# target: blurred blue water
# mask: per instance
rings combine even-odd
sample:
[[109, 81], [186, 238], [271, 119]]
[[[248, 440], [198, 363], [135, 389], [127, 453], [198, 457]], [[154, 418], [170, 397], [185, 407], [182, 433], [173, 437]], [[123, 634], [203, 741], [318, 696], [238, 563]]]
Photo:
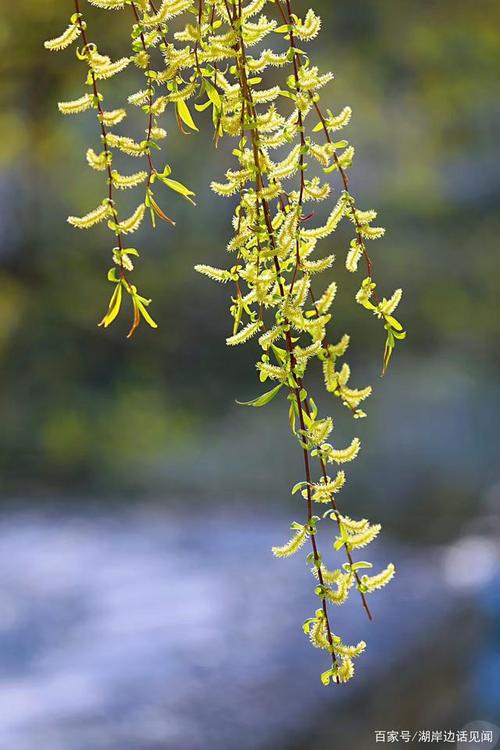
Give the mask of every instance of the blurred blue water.
[[407, 662], [443, 629], [457, 606], [457, 593], [442, 549], [416, 555], [401, 547], [374, 547], [376, 565], [393, 558], [399, 572], [392, 586], [373, 597], [374, 623], [367, 622], [357, 601], [335, 612], [335, 629], [350, 642], [365, 638], [369, 651], [359, 660], [356, 681], [339, 689], [326, 690], [319, 684], [319, 672], [325, 668], [323, 655], [311, 648], [301, 631], [301, 621], [315, 610], [311, 582], [301, 560], [279, 561], [271, 557], [270, 546], [287, 538], [289, 519], [276, 517], [265, 520], [249, 514], [177, 515], [152, 508], [103, 513], [32, 511], [4, 513], [0, 521], [0, 649], [2, 654], [0, 680], [0, 749], [5, 750], [180, 750], [287, 747], [318, 713], [329, 713]]

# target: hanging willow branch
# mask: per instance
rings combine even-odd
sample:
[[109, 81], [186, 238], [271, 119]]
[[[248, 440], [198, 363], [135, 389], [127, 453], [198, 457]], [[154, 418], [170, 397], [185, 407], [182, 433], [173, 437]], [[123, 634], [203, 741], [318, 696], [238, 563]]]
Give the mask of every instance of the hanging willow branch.
[[[99, 53], [96, 45], [89, 40], [86, 22], [81, 11], [81, 0], [74, 0], [75, 13], [71, 16], [69, 26], [62, 35], [45, 43], [46, 48], [53, 51], [63, 50], [81, 38], [84, 46], [76, 51], [77, 58], [87, 63], [88, 73], [85, 83], [88, 91], [73, 101], [58, 103], [62, 114], [78, 114], [95, 108], [100, 127], [101, 149], [88, 148], [86, 155], [88, 164], [92, 169], [107, 174], [108, 196], [94, 209], [82, 217], [68, 217], [69, 223], [80, 229], [88, 229], [105, 219], [116, 240], [116, 245], [111, 252], [115, 266], [108, 271], [108, 279], [114, 287], [107, 310], [99, 325], [107, 327], [117, 318], [121, 308], [123, 292], [128, 294], [132, 302], [133, 321], [127, 337], [131, 337], [143, 318], [153, 329], [158, 326], [147, 309], [151, 301], [138, 293], [136, 286], [129, 281], [128, 273], [134, 269], [132, 258], [140, 256], [136, 247], [126, 247], [125, 236], [138, 230], [148, 209], [154, 227], [157, 217], [172, 225], [176, 224], [161, 208], [154, 195], [153, 184], [158, 180], [191, 202], [194, 193], [180, 182], [169, 177], [171, 170], [168, 164], [159, 172], [154, 165], [153, 151], [161, 149], [159, 142], [166, 137], [166, 130], [159, 125], [158, 119], [165, 111], [170, 97], [162, 93], [157, 96], [159, 86], [164, 86], [163, 78], [151, 67], [150, 51], [159, 45], [162, 53], [164, 22], [163, 16], [170, 17], [182, 11], [186, 5], [179, 10], [173, 9], [156, 17], [148, 15], [149, 4], [142, 2], [125, 2], [118, 0], [92, 0], [92, 4], [108, 10], [122, 10], [127, 5], [131, 7], [133, 24], [131, 29], [132, 53], [115, 61]], [[129, 97], [127, 104], [141, 108], [146, 116], [145, 138], [138, 141], [126, 135], [112, 132], [127, 116], [127, 106], [108, 111], [103, 110], [103, 96], [99, 88], [101, 80], [107, 80], [115, 77], [128, 67], [131, 62], [143, 70], [146, 88]], [[130, 216], [120, 221], [115, 196], [116, 191], [136, 188], [146, 183], [145, 195]], [[146, 169], [123, 175], [112, 167], [114, 152], [119, 152], [136, 160], [144, 160]], [[163, 68], [163, 58], [160, 54], [160, 63]]]
[[[401, 298], [401, 289], [381, 300], [376, 294], [372, 260], [365, 243], [382, 237], [385, 230], [372, 224], [377, 212], [359, 209], [348, 184], [355, 148], [335, 134], [350, 123], [351, 111], [347, 106], [337, 114], [322, 108], [319, 91], [334, 77], [315, 68], [302, 46], [316, 39], [322, 22], [312, 9], [302, 19], [294, 14], [290, 0], [164, 0], [158, 8], [151, 0], [92, 0], [93, 4], [114, 10], [132, 7], [132, 56], [113, 63], [89, 44], [79, 6], [66, 33], [45, 45], [60, 50], [83, 36], [84, 48], [78, 55], [88, 61], [93, 95], [72, 103], [74, 112], [97, 107], [105, 152], [87, 159], [108, 172], [109, 197], [94, 217], [80, 219], [89, 226], [97, 222], [102, 210], [119, 243], [114, 252], [120, 275], [110, 278], [134, 297], [136, 293], [125, 277], [127, 252], [121, 245], [121, 236], [134, 218], [119, 223], [112, 187], [131, 187], [146, 181], [146, 195], [135, 218], [139, 223], [147, 207], [155, 215], [170, 221], [157, 204], [151, 189], [156, 179], [191, 201], [192, 191], [171, 177], [168, 165], [159, 173], [153, 163], [152, 150], [165, 134], [157, 119], [171, 108], [182, 132], [198, 130], [188, 100], [194, 98], [196, 111], [211, 110], [215, 143], [232, 138], [236, 163], [221, 180], [213, 180], [211, 187], [220, 197], [239, 197], [232, 221], [234, 234], [227, 248], [234, 258], [228, 269], [198, 263], [196, 270], [218, 282], [235, 284], [230, 307], [233, 323], [227, 346], [237, 346], [256, 338], [261, 352], [256, 365], [261, 382], [271, 381], [272, 388], [242, 405], [261, 408], [277, 397], [285, 397], [289, 405], [289, 424], [302, 452], [304, 477], [291, 490], [305, 501], [304, 518], [291, 524], [293, 534], [289, 541], [272, 549], [276, 558], [287, 557], [309, 545], [306, 561], [312, 570], [319, 607], [303, 626], [313, 645], [329, 653], [329, 666], [321, 675], [323, 684], [347, 682], [354, 674], [353, 659], [365, 651], [365, 642], [347, 646], [333, 628], [333, 607], [343, 604], [354, 589], [368, 617], [372, 617], [366, 596], [390, 582], [395, 570], [392, 564], [371, 576], [366, 573], [373, 565], [354, 556], [380, 534], [380, 524], [349, 518], [340, 508], [336, 497], [347, 480], [342, 466], [356, 459], [361, 446], [358, 436], [341, 448], [331, 440], [334, 424], [331, 416], [320, 416], [308, 383], [308, 367], [317, 360], [322, 368], [326, 390], [337, 398], [356, 419], [367, 416], [361, 406], [373, 389], [350, 386], [350, 365], [341, 363], [351, 340], [345, 332], [332, 344], [327, 334], [338, 283], [331, 281], [318, 292], [318, 279], [334, 265], [334, 253], [316, 254], [320, 241], [332, 236], [344, 218], [352, 222], [354, 236], [345, 255], [346, 270], [355, 273], [362, 259], [367, 270], [355, 300], [382, 321], [386, 334], [382, 371], [386, 371], [395, 343], [406, 335], [394, 312]], [[141, 142], [109, 133], [97, 86], [100, 65], [110, 76], [123, 70], [131, 60], [144, 71], [145, 88], [129, 97], [129, 103], [142, 108], [147, 117], [146, 139]], [[147, 170], [124, 177], [111, 170], [111, 147], [146, 160]], [[343, 562], [331, 565], [319, 548], [317, 530], [322, 523], [330, 526], [333, 536], [332, 559], [341, 554]], [[315, 223], [314, 203], [332, 202], [324, 224]], [[171, 35], [167, 20], [185, 16], [184, 26]], [[115, 318], [120, 305], [113, 299], [103, 325]], [[144, 306], [148, 301], [138, 297], [140, 314], [155, 326]], [[152, 67], [153, 50], [159, 50], [162, 63]], [[112, 111], [107, 118], [112, 126], [122, 117]], [[269, 18], [262, 13], [266, 7], [275, 17]]]

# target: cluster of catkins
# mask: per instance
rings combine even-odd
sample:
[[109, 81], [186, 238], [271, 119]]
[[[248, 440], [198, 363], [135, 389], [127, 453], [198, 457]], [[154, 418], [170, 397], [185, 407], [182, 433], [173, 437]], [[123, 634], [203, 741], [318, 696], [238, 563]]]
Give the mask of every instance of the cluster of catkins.
[[[131, 14], [131, 49], [128, 55], [115, 61], [99, 51], [89, 35], [80, 0], [75, 0], [69, 27], [61, 36], [45, 43], [46, 48], [59, 51], [78, 41], [77, 58], [87, 65], [86, 92], [78, 99], [58, 104], [64, 115], [93, 110], [98, 119], [100, 147], [86, 151], [89, 167], [105, 174], [107, 195], [88, 215], [68, 219], [75, 227], [85, 229], [105, 220], [114, 236], [113, 267], [107, 275], [114, 288], [102, 325], [107, 327], [119, 313], [124, 292], [130, 296], [134, 313], [130, 336], [142, 318], [153, 327], [157, 325], [147, 310], [150, 300], [140, 296], [129, 279], [137, 249], [128, 247], [124, 237], [138, 228], [148, 210], [154, 226], [157, 217], [173, 224], [153, 193], [159, 181], [192, 202], [193, 192], [172, 176], [168, 165], [158, 170], [154, 161], [166, 132], [160, 123], [172, 113], [182, 131], [197, 131], [193, 111], [211, 110], [215, 143], [232, 137], [236, 165], [210, 187], [221, 197], [238, 197], [232, 221], [234, 234], [227, 247], [233, 259], [227, 270], [200, 263], [195, 270], [232, 287], [230, 312], [234, 323], [226, 344], [232, 347], [257, 338], [261, 353], [257, 365], [261, 382], [272, 381], [272, 388], [244, 405], [262, 407], [280, 394], [289, 400], [289, 424], [303, 455], [304, 479], [291, 490], [305, 501], [305, 520], [292, 523], [293, 536], [288, 543], [272, 548], [275, 557], [288, 557], [308, 543], [311, 547], [306, 559], [315, 579], [319, 608], [303, 625], [313, 645], [329, 653], [329, 668], [321, 674], [323, 684], [347, 682], [354, 673], [353, 659], [362, 653], [366, 644], [348, 645], [332, 630], [332, 607], [344, 603], [352, 590], [357, 590], [369, 618], [367, 595], [392, 580], [394, 565], [368, 576], [372, 563], [354, 560], [353, 553], [369, 544], [379, 533], [381, 525], [350, 518], [339, 510], [336, 499], [347, 478], [342, 469], [331, 472], [330, 467], [353, 461], [361, 448], [356, 436], [348, 447], [338, 447], [331, 442], [332, 417], [321, 417], [304, 381], [309, 364], [318, 359], [323, 371], [325, 387], [357, 418], [366, 416], [359, 405], [371, 394], [371, 387], [352, 388], [348, 363], [339, 364], [350, 344], [347, 333], [331, 344], [327, 331], [338, 285], [332, 280], [321, 293], [312, 290], [318, 275], [330, 269], [336, 256], [320, 253], [320, 241], [331, 236], [344, 218], [351, 222], [353, 237], [345, 255], [346, 270], [355, 273], [360, 265], [367, 270], [355, 300], [381, 320], [387, 335], [382, 366], [385, 371], [396, 341], [406, 336], [394, 313], [402, 294], [398, 288], [389, 298], [378, 299], [366, 243], [381, 237], [385, 230], [372, 224], [377, 212], [359, 209], [349, 189], [348, 173], [355, 149], [336, 135], [351, 119], [349, 106], [336, 113], [321, 108], [319, 90], [333, 78], [313, 65], [305, 46], [317, 37], [322, 22], [312, 9], [301, 18], [293, 13], [290, 0], [168, 0], [89, 0], [95, 7]], [[128, 97], [128, 104], [141, 109], [145, 116], [145, 138], [139, 141], [119, 133], [127, 108], [105, 110], [100, 84], [125, 70], [132, 63], [144, 71], [144, 88]], [[336, 530], [332, 551], [346, 560], [338, 567], [329, 568], [318, 549], [317, 528], [322, 519]], [[115, 191], [137, 187], [144, 191], [132, 216], [120, 219]], [[143, 162], [141, 170], [123, 175], [112, 167], [116, 150]], [[332, 206], [324, 223], [317, 225], [313, 204], [331, 200]], [[322, 517], [313, 511], [323, 505]]]

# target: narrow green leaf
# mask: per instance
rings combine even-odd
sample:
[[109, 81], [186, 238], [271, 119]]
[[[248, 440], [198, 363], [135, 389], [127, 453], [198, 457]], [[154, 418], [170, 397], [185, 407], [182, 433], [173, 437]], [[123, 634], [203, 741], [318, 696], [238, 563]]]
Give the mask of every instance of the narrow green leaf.
[[193, 130], [198, 131], [198, 129], [192, 118], [189, 108], [184, 100], [177, 101], [177, 111], [180, 118], [185, 124]]
[[208, 96], [210, 100], [214, 106], [217, 110], [222, 110], [222, 102], [219, 94], [216, 88], [207, 80], [205, 80], [205, 88]]
[[246, 406], [261, 407], [269, 403], [278, 393], [281, 389], [283, 384], [280, 384], [271, 390], [252, 400], [245, 402], [243, 402], [236, 400], [237, 404]]
[[333, 676], [332, 672], [334, 670], [330, 669], [325, 671], [321, 674], [321, 680], [322, 684], [326, 686], [329, 685]]
[[194, 205], [197, 205], [189, 196], [194, 195], [196, 194], [184, 185], [178, 181], [170, 178], [165, 177], [159, 173], [158, 177], [167, 187], [185, 197], [188, 201]]
[[294, 485], [291, 491], [292, 496], [293, 495], [298, 491], [304, 487], [307, 486], [307, 481], [300, 481]]
[[366, 568], [368, 569], [373, 568], [373, 564], [369, 562], [365, 561], [359, 561], [352, 564], [348, 563], [343, 563], [343, 567], [346, 572], [353, 571]]
[[109, 303], [108, 308], [106, 313], [100, 322], [99, 326], [107, 327], [114, 321], [118, 314], [121, 306], [122, 296], [122, 284], [118, 283], [114, 290]]

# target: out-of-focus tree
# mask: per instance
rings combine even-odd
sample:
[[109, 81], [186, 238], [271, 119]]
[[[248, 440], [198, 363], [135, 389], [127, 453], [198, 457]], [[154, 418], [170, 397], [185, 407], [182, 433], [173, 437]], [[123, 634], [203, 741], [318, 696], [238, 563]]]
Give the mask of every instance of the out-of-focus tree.
[[[107, 284], [101, 272], [107, 250], [101, 233], [78, 238], [64, 222], [66, 215], [87, 207], [96, 182], [81, 167], [88, 135], [85, 124], [62, 124], [54, 102], [71, 98], [79, 83], [77, 65], [60, 66], [42, 47], [61, 17], [60, 1], [12, 3], [0, 24], [0, 320], [1, 396], [0, 475], [10, 489], [60, 485], [117, 489], [143, 487], [158, 455], [188, 447], [201, 422], [231, 408], [224, 393], [227, 370], [240, 379], [242, 394], [253, 386], [243, 355], [228, 354], [219, 342], [230, 326], [222, 298], [192, 272], [192, 265], [209, 255], [223, 266], [227, 228], [206, 188], [215, 165], [222, 174], [224, 157], [208, 148], [201, 168], [194, 158], [205, 145], [201, 134], [182, 138], [171, 128], [169, 146], [193, 189], [207, 197], [194, 210], [173, 199], [177, 229], [156, 238], [146, 233], [141, 280], [155, 298], [159, 331], [142, 331], [133, 343], [125, 341], [126, 328], [103, 332], [96, 326]], [[364, 163], [363, 174], [353, 171], [352, 184], [365, 203], [376, 203], [388, 232], [382, 253], [391, 257], [387, 284], [403, 281], [408, 294], [403, 316], [412, 322], [407, 356], [455, 356], [464, 372], [473, 367], [480, 377], [497, 364], [498, 353], [490, 341], [499, 333], [500, 319], [496, 310], [496, 288], [500, 262], [496, 246], [500, 220], [495, 210], [500, 186], [495, 132], [498, 113], [496, 90], [500, 67], [500, 53], [496, 38], [500, 9], [495, 1], [421, 3], [416, 0], [379, 3], [358, 0], [348, 4], [316, 3], [329, 31], [321, 36], [323, 67], [337, 71], [329, 96], [340, 107], [349, 102], [355, 113], [350, 132]], [[337, 302], [354, 335], [364, 326], [361, 313], [349, 313], [354, 284], [342, 276], [346, 292]], [[120, 54], [120, 28], [109, 26], [106, 52]], [[175, 317], [175, 330], [161, 323]]]

